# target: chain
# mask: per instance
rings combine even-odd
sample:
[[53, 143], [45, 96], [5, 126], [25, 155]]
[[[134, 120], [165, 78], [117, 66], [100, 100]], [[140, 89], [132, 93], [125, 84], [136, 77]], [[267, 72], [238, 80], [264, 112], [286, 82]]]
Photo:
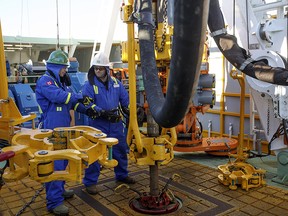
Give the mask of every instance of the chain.
[[31, 205], [43, 190], [45, 188], [45, 184], [43, 184], [41, 188], [37, 191], [36, 192], [34, 196], [32, 197], [31, 201], [25, 204], [19, 211], [16, 215], [17, 216], [21, 215], [25, 210], [25, 209]]
[[[267, 136], [269, 136], [270, 132], [270, 112], [269, 99], [267, 105], [268, 106], [267, 109]], [[273, 101], [272, 102], [273, 104]]]
[[161, 46], [159, 47], [158, 48], [157, 40], [156, 31], [156, 27], [153, 32], [154, 34], [154, 38], [155, 50], [159, 52], [160, 53], [164, 51], [165, 44], [166, 40], [166, 34], [168, 26], [168, 22], [167, 11], [168, 0], [164, 0], [164, 4], [163, 17], [163, 32], [161, 38], [162, 38], [161, 42]]

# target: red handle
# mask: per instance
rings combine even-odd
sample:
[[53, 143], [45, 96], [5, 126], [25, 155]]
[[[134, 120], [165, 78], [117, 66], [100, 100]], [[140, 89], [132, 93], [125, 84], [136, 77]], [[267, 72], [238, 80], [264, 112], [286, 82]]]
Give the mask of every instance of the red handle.
[[7, 160], [10, 158], [14, 157], [15, 156], [15, 152], [13, 151], [8, 151], [6, 152], [2, 153], [4, 152], [0, 153], [0, 162]]

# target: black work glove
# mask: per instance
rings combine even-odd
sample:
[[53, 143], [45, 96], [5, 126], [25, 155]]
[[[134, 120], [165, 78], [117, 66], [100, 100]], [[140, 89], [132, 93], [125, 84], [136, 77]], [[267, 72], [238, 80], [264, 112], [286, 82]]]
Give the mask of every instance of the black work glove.
[[[145, 111], [143, 107], [141, 105], [137, 104], [136, 103], [137, 109], [136, 107], [137, 117], [137, 121], [139, 126], [142, 126], [143, 124], [143, 123], [145, 116]], [[123, 113], [124, 114], [125, 114], [126, 121], [126, 125], [127, 129], [129, 125], [130, 109], [121, 105], [121, 109]]]
[[139, 126], [143, 126], [143, 124], [145, 117], [145, 109], [141, 106], [137, 104], [137, 121]]
[[113, 123], [116, 123], [120, 121], [121, 120], [121, 116], [117, 113], [118, 109], [111, 109], [113, 110], [109, 110], [107, 111], [103, 110], [100, 112], [100, 116]]
[[88, 96], [83, 96], [83, 98], [78, 100], [78, 102], [82, 103], [84, 106], [88, 106], [89, 104], [94, 102], [92, 98]]
[[88, 108], [85, 113], [89, 118], [94, 119], [98, 118], [100, 115], [100, 113], [91, 108]]
[[130, 113], [130, 111], [128, 107], [125, 107], [121, 105], [121, 110], [122, 108], [123, 113], [129, 117]]

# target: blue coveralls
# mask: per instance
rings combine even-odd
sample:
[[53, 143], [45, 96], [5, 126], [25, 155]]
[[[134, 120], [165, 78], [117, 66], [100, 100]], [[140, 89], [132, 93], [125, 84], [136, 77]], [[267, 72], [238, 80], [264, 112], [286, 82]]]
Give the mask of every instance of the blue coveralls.
[[11, 74], [10, 64], [8, 60], [6, 60], [6, 68], [7, 76], [10, 76]]
[[[43, 129], [53, 129], [57, 127], [69, 127], [71, 119], [70, 112], [72, 108], [77, 111], [82, 113], [86, 110], [83, 104], [78, 104], [78, 99], [82, 99], [82, 94], [73, 94], [69, 88], [60, 82], [59, 71], [65, 66], [63, 65], [47, 63], [47, 70], [48, 70], [52, 71], [56, 78], [56, 79], [50, 75], [48, 71], [46, 71], [44, 75], [38, 79], [35, 91], [37, 101], [42, 111]], [[48, 211], [49, 211], [62, 204], [64, 200], [62, 195], [64, 191], [64, 187], [65, 181], [53, 181], [45, 183], [46, 191], [47, 207]], [[68, 163], [67, 160], [58, 160], [54, 162], [54, 171], [65, 170]]]
[[[90, 97], [94, 100], [94, 103], [90, 103], [88, 107], [92, 107], [96, 111], [106, 110], [106, 111], [114, 109], [118, 107], [119, 103], [125, 107], [129, 107], [129, 95], [120, 81], [113, 77], [108, 74], [109, 69], [106, 68], [108, 76], [108, 83], [107, 87], [94, 76], [94, 85], [91, 85], [88, 80], [84, 85], [82, 91], [83, 95], [86, 95]], [[113, 158], [118, 161], [118, 165], [114, 168], [115, 176], [116, 180], [122, 180], [128, 176], [128, 172], [127, 168], [128, 164], [127, 151], [127, 146], [126, 137], [124, 133], [124, 127], [121, 121], [116, 123], [109, 122], [109, 121], [101, 117], [94, 119], [89, 118], [89, 125], [96, 128], [100, 130], [104, 133], [109, 137], [117, 138], [120, 142], [118, 144], [113, 146]], [[85, 175], [83, 179], [83, 183], [86, 187], [97, 184], [98, 178], [100, 174], [100, 166], [97, 160], [85, 170]]]

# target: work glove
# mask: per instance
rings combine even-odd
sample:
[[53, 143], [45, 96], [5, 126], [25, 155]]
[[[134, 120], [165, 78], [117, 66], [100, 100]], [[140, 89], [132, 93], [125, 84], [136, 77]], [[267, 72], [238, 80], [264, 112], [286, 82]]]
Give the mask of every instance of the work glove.
[[130, 113], [130, 111], [128, 107], [125, 107], [121, 105], [121, 110], [122, 108], [123, 113], [129, 117]]
[[100, 111], [100, 116], [109, 121], [112, 123], [116, 123], [120, 121], [121, 119], [121, 117], [118, 113], [118, 109], [114, 109], [110, 110], [107, 111], [105, 110]]
[[[137, 116], [142, 113], [142, 112], [144, 109], [141, 105], [137, 104], [136, 103], [136, 108]], [[127, 107], [125, 107], [121, 105], [121, 108], [124, 114], [126, 114], [128, 117], [130, 114], [130, 109]]]
[[145, 109], [141, 106], [137, 104], [137, 121], [139, 126], [142, 126], [145, 118]]
[[[138, 104], [137, 105], [136, 111], [137, 113], [137, 121], [139, 126], [142, 126], [143, 124], [143, 123], [145, 116], [145, 111], [143, 107]], [[129, 108], [122, 106], [121, 107], [121, 108], [123, 112], [126, 116], [126, 125], [128, 128], [129, 124], [129, 120], [130, 112]]]
[[83, 98], [79, 99], [78, 98], [78, 102], [82, 103], [84, 106], [88, 106], [89, 104], [94, 102], [92, 98], [88, 96], [83, 96]]
[[91, 108], [88, 108], [85, 113], [89, 118], [94, 119], [98, 118], [100, 116], [100, 112], [98, 112]]

